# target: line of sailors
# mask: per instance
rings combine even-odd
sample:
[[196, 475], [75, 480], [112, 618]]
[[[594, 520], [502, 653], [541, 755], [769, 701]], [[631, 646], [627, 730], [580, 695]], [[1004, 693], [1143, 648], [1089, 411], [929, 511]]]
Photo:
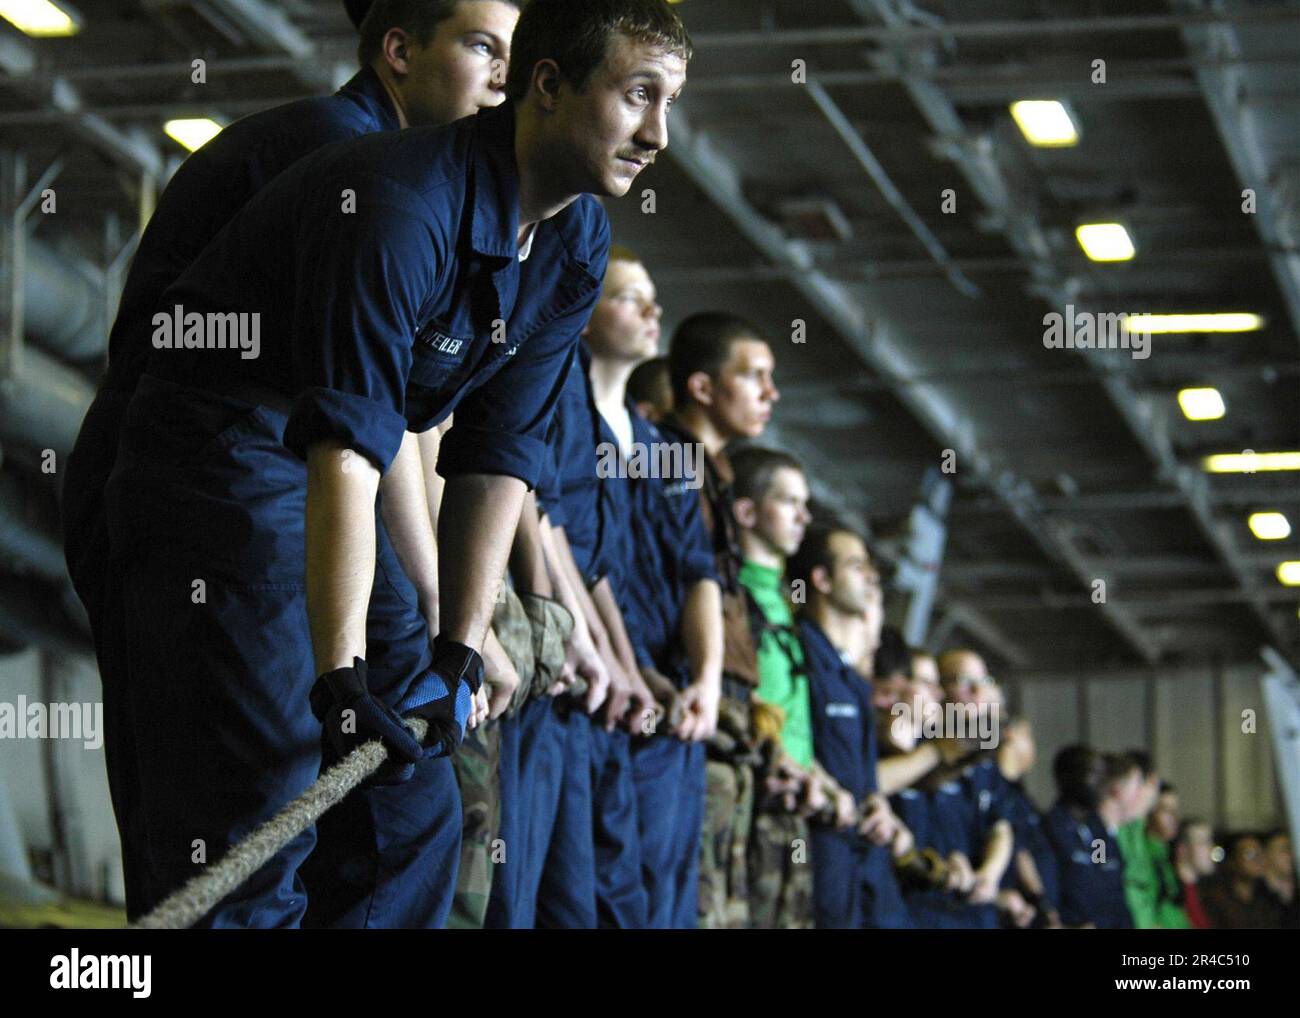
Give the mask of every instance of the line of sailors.
[[[900, 745], [877, 734], [881, 586], [862, 538], [844, 527], [811, 525], [807, 479], [791, 456], [754, 446], [777, 402], [774, 350], [743, 318], [715, 310], [687, 316], [656, 364], [660, 311], [650, 273], [634, 253], [612, 246], [599, 196], [617, 198], [668, 143], [669, 108], [681, 90], [692, 45], [675, 11], [661, 0], [532, 0], [521, 13], [511, 0], [375, 0], [360, 25], [361, 72], [335, 95], [272, 109], [231, 125], [177, 171], [140, 242], [110, 340], [110, 365], [66, 470], [63, 510], [69, 570], [90, 615], [103, 682], [109, 783], [122, 840], [129, 913], [138, 918], [276, 812], [349, 749], [376, 737], [390, 750], [385, 771], [296, 839], [204, 919], [207, 926], [644, 927], [991, 925], [1051, 914], [1046, 886], [1018, 873], [1036, 816], [1018, 788], [1013, 736], [989, 759], [955, 738]], [[260, 313], [261, 353], [253, 359], [204, 343], [206, 314]], [[953, 689], [998, 699], [969, 654], [954, 659]], [[151, 343], [156, 315], [197, 323], [177, 345]], [[431, 726], [423, 745], [401, 723], [416, 716]], [[1091, 863], [1085, 881], [1109, 880]]]

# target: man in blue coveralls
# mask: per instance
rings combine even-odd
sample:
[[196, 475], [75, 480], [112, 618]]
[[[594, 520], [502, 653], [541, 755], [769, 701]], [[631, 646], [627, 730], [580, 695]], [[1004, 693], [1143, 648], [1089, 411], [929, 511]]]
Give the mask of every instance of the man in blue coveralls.
[[[625, 477], [630, 504], [626, 545], [627, 578], [623, 608], [642, 674], [667, 711], [669, 729], [632, 741], [632, 770], [636, 791], [642, 872], [648, 898], [647, 925], [652, 928], [696, 928], [698, 917], [699, 850], [705, 797], [705, 742], [716, 730], [721, 691], [723, 648], [721, 593], [711, 543], [700, 510], [699, 489], [703, 481], [702, 449], [670, 437], [632, 411], [624, 422], [613, 412], [606, 420], [617, 439], [603, 470]], [[614, 389], [600, 402], [609, 408], [626, 394]]]
[[1007, 904], [1005, 910], [1013, 924], [1060, 927], [1060, 920], [1055, 903], [1058, 898], [1057, 863], [1044, 828], [1043, 817], [1024, 788], [1023, 778], [1033, 766], [1036, 758], [1036, 747], [1030, 722], [1025, 716], [1002, 719], [1001, 740], [995, 755], [1001, 787], [997, 794], [1002, 802], [1002, 810], [1013, 830], [1015, 853], [1013, 864], [1004, 876], [999, 901]]
[[1122, 856], [1116, 831], [1125, 818], [1117, 806], [1116, 786], [1140, 780], [1140, 772], [1122, 757], [1110, 758], [1086, 746], [1074, 745], [1062, 748], [1053, 759], [1053, 772], [1058, 791], [1058, 799], [1042, 823], [1057, 859], [1060, 920], [1067, 926], [1087, 925], [1104, 929], [1128, 929], [1134, 926], [1124, 893]]
[[[648, 900], [642, 877], [636, 794], [630, 754], [630, 735], [652, 730], [654, 698], [640, 675], [627, 626], [618, 604], [628, 604], [629, 523], [632, 513], [628, 478], [606, 469], [631, 442], [633, 410], [626, 399], [626, 382], [635, 365], [656, 351], [661, 311], [653, 283], [636, 253], [613, 245], [601, 295], [584, 334], [580, 371], [575, 370], [556, 418], [560, 438], [556, 456], [566, 465], [565, 531], [577, 565], [587, 560], [591, 600], [613, 656], [609, 669], [628, 686], [622, 696], [612, 694], [607, 708], [587, 726], [589, 798], [585, 819], [575, 810], [562, 812], [553, 849], [547, 885], [567, 884], [578, 859], [585, 863], [570, 828], [583, 818], [595, 879], [595, 924], [603, 928], [639, 928], [648, 922]], [[582, 778], [566, 773], [566, 801], [576, 801]]]
[[898, 837], [909, 838], [878, 789], [877, 754], [871, 680], [857, 671], [852, 657], [856, 626], [866, 616], [868, 646], [875, 647], [883, 617], [879, 579], [862, 538], [848, 529], [816, 524], [808, 530], [796, 554], [787, 562], [787, 579], [802, 584], [807, 597], [799, 625], [809, 679], [814, 753], [818, 762], [858, 803], [862, 821], [856, 828], [840, 829], [824, 825], [813, 826], [811, 852], [814, 874], [814, 918], [818, 928], [908, 928], [912, 925], [894, 873], [890, 847]]
[[[118, 460], [107, 494], [110, 540], [122, 571], [130, 698], [149, 725], [134, 732], [145, 778], [141, 797], [154, 897], [190, 876], [196, 842], [212, 845], [214, 857], [312, 781], [321, 761], [309, 748], [322, 734], [329, 758], [373, 737], [390, 751], [388, 802], [339, 854], [333, 873], [354, 888], [345, 920], [377, 925], [431, 925], [455, 875], [434, 871], [421, 851], [376, 868], [375, 846], [395, 837], [422, 848], [439, 823], [426, 809], [431, 764], [459, 740], [483, 669], [478, 656], [526, 488], [534, 486], [551, 413], [605, 268], [609, 226], [591, 194], [620, 195], [667, 141], [666, 115], [684, 80], [690, 45], [679, 19], [662, 0], [533, 1], [515, 33], [506, 104], [441, 130], [419, 129], [331, 145], [285, 170], [240, 212], [167, 293], [152, 321], [154, 354], [125, 415]], [[375, 491], [408, 431], [426, 431], [456, 411], [437, 464], [446, 481], [439, 522], [439, 628], [431, 668], [381, 688], [367, 680], [365, 618], [374, 572]], [[209, 916], [214, 925], [294, 925], [308, 904], [298, 867], [312, 847], [308, 831]], [[419, 716], [431, 723], [425, 746], [417, 744], [400, 719]], [[205, 599], [168, 604], [200, 588]]]
[[930, 774], [920, 788], [901, 790], [895, 798], [896, 813], [912, 833], [918, 846], [933, 849], [948, 861], [948, 879], [945, 888], [920, 889], [908, 896], [907, 903], [916, 925], [923, 928], [997, 928], [999, 922], [997, 906], [998, 889], [1012, 858], [1014, 839], [1011, 824], [1004, 814], [1005, 805], [996, 794], [998, 776], [994, 760], [984, 759], [955, 771], [944, 768]]
[[[111, 571], [102, 493], [116, 458], [122, 416], [151, 352], [150, 319], [165, 290], [258, 190], [297, 159], [333, 141], [407, 125], [445, 123], [504, 101], [504, 65], [518, 10], [513, 2], [488, 0], [378, 0], [357, 48], [364, 68], [335, 95], [288, 104], [238, 121], [184, 163], [170, 182], [140, 242], [123, 290], [120, 311], [110, 337], [110, 367], [84, 422], [70, 462], [63, 492], [65, 544], [71, 577], [89, 613], [101, 670], [109, 724], [129, 731], [132, 723], [119, 687], [116, 643], [122, 624], [104, 616], [104, 603], [121, 604], [103, 590], [117, 578]], [[381, 485], [386, 522], [377, 527], [377, 574], [366, 628], [374, 673], [410, 676], [429, 665], [429, 631], [415, 603], [435, 604], [433, 569], [425, 569], [419, 593], [402, 570], [388, 532], [405, 546], [402, 525], [412, 490], [419, 499], [419, 454], [412, 434], [399, 455], [403, 469], [391, 470]], [[119, 738], [108, 754], [110, 787], [124, 840], [139, 828], [130, 819], [136, 808], [137, 763]], [[124, 852], [129, 915], [141, 915], [143, 878], [130, 870], [139, 852]]]

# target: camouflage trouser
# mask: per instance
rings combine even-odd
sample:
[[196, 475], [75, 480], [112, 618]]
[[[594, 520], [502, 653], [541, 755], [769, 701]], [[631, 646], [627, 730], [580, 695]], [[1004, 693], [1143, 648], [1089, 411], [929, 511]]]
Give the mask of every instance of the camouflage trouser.
[[812, 892], [813, 877], [810, 856], [810, 841], [806, 822], [797, 815], [763, 809], [755, 813], [749, 845], [750, 922], [754, 928], [809, 929], [813, 927]]
[[750, 765], [711, 760], [706, 765], [706, 799], [702, 834], [699, 878], [700, 890], [699, 929], [747, 928], [750, 924], [747, 847], [753, 820], [754, 770]]
[[708, 744], [709, 758], [706, 769], [706, 798], [701, 842], [699, 927], [707, 929], [746, 928], [750, 925], [747, 847], [753, 822], [757, 756], [748, 750], [753, 738], [752, 698], [749, 690], [727, 681], [724, 676], [724, 692], [720, 703], [718, 731]]
[[491, 889], [494, 843], [500, 828], [499, 787], [497, 772], [500, 734], [499, 724], [491, 722], [467, 733], [452, 758], [462, 800], [464, 823], [458, 880], [447, 927], [453, 929], [482, 929]]
[[[491, 722], [466, 734], [463, 743], [452, 757], [462, 799], [464, 823], [459, 874], [448, 928], [483, 928], [491, 890], [494, 845], [500, 826], [500, 786], [498, 774], [500, 731], [496, 723]], [[512, 590], [505, 588], [494, 612], [493, 630], [522, 680], [508, 712], [513, 715], [528, 698], [535, 672], [534, 626], [524, 605]], [[553, 656], [555, 652], [548, 644], [547, 651]]]
[[520, 599], [520, 609], [529, 624], [532, 638], [532, 655], [533, 667], [530, 698], [540, 698], [560, 678], [566, 656], [566, 645], [572, 634], [574, 623], [572, 616], [561, 604], [551, 599], [525, 594]]

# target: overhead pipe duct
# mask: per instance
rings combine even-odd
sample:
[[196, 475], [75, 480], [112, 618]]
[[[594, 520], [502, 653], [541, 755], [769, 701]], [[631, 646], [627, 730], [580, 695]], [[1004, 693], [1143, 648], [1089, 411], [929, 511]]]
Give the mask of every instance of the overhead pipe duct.
[[33, 646], [50, 653], [73, 656], [90, 656], [93, 652], [93, 645], [89, 638], [68, 626], [59, 612], [54, 598], [41, 592], [34, 596], [29, 581], [0, 576], [0, 633], [23, 646]]
[[101, 286], [47, 245], [30, 237], [26, 243], [24, 274], [24, 321], [26, 333], [34, 340], [65, 359], [76, 362], [88, 361], [103, 356], [107, 345], [107, 329], [105, 319], [105, 304]]
[[22, 444], [37, 450], [52, 449], [60, 460], [70, 453], [85, 415], [94, 396], [94, 387], [83, 375], [29, 344], [22, 351], [21, 364], [13, 374], [0, 380], [0, 440]]
[[63, 551], [57, 539], [34, 526], [17, 510], [22, 501], [19, 485], [12, 476], [0, 475], [0, 560], [12, 561], [39, 578], [57, 584], [67, 583], [67, 574]]

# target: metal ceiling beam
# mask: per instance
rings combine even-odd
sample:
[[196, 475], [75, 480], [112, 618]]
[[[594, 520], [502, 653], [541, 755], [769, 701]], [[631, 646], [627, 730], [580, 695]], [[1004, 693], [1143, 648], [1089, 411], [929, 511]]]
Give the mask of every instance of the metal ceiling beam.
[[888, 27], [839, 25], [825, 28], [768, 30], [704, 33], [692, 36], [698, 51], [716, 50], [725, 48], [803, 45], [848, 45], [870, 42], [909, 44], [964, 39], [1001, 40], [1042, 36], [1063, 36], [1094, 33], [1121, 33], [1173, 31], [1186, 27], [1226, 22], [1264, 25], [1295, 21], [1294, 11], [1262, 9], [1221, 13], [1196, 11], [1175, 15], [1149, 15], [1011, 20], [956, 21], [934, 26], [919, 26], [906, 21]]
[[[986, 93], [990, 102], [1017, 96], [1029, 90], [1054, 94], [1087, 93], [1091, 101], [1161, 97], [1202, 97], [1198, 83], [1176, 76], [1202, 66], [1288, 64], [1293, 61], [1268, 56], [1254, 58], [1194, 60], [1182, 57], [1108, 63], [1109, 81], [1106, 89], [1100, 89], [1066, 65], [1018, 61], [997, 65], [935, 67], [924, 72], [928, 78], [975, 102]], [[65, 70], [62, 76], [75, 83], [150, 81], [188, 81], [192, 68], [190, 62], [168, 62], [89, 65]], [[789, 85], [788, 70], [769, 73], [692, 76], [687, 91], [693, 95]], [[293, 70], [305, 61], [288, 53], [222, 57], [219, 64], [220, 74], [273, 73]], [[875, 69], [817, 70], [817, 80], [826, 86], [886, 84], [898, 81], [903, 71], [887, 64]], [[354, 47], [322, 43], [310, 60], [346, 63], [354, 60]], [[11, 76], [39, 76], [41, 71], [29, 63], [8, 70]], [[0, 66], [4, 66], [4, 39], [0, 37]]]
[[160, 149], [138, 132], [119, 129], [96, 113], [86, 110], [80, 92], [72, 83], [59, 76], [43, 82], [29, 77], [36, 64], [35, 49], [23, 41], [4, 34], [0, 39], [0, 67], [10, 75], [3, 83], [39, 106], [52, 108], [57, 122], [66, 124], [81, 138], [123, 166], [159, 177], [165, 176], [166, 163]]
[[955, 263], [938, 239], [908, 202], [863, 138], [821, 84], [814, 79], [806, 82], [806, 90], [826, 120], [873, 182], [884, 199], [898, 214], [933, 260], [942, 270], [957, 291], [967, 297], [977, 297], [982, 292]]
[[258, 46], [289, 57], [295, 62], [287, 69], [314, 92], [332, 84], [335, 68], [327, 61], [321, 59], [314, 41], [294, 26], [277, 5], [258, 0], [204, 0], [204, 4], [229, 20]]
[[[789, 239], [755, 210], [744, 195], [739, 172], [680, 111], [674, 115], [673, 142], [667, 152], [695, 184], [724, 212], [746, 239], [775, 264], [791, 269], [790, 283], [845, 340], [864, 362], [886, 379], [917, 374], [922, 367], [911, 354], [905, 334], [881, 317], [869, 318], [855, 295], [823, 274], [813, 270], [809, 246]], [[1048, 557], [1066, 563], [1085, 587], [1098, 577], [1066, 539], [1032, 504], [1032, 495], [1008, 470], [997, 471], [987, 454], [975, 443], [973, 426], [965, 414], [932, 385], [899, 386], [896, 394], [941, 446], [955, 450], [960, 471], [994, 492], [1007, 505], [1007, 509]], [[1161, 652], [1155, 642], [1114, 599], [1098, 607], [1144, 661], [1155, 661]]]
[[[943, 272], [945, 268], [928, 259], [877, 258], [869, 248], [860, 251], [845, 247], [835, 251], [831, 256], [819, 255], [813, 267], [834, 278], [873, 281], [917, 277]], [[657, 269], [655, 277], [674, 278], [686, 282], [697, 281], [707, 283], [750, 283], [788, 276], [788, 271], [770, 265], [750, 264], [726, 264], [701, 266], [664, 266]], [[1242, 260], [1254, 258], [1264, 261], [1270, 253], [1253, 244], [1249, 246], [1184, 247], [1180, 249], [1143, 254], [1150, 268], [1203, 266], [1208, 262], [1224, 261], [1240, 264]], [[950, 257], [950, 264], [963, 272], [985, 274], [1019, 274], [1025, 271], [1024, 258], [1017, 256]], [[0, 126], [15, 121], [11, 118], [25, 115], [0, 114]], [[105, 108], [101, 112], [113, 116], [115, 108]]]
[[[1270, 263], [1285, 300], [1295, 333], [1300, 337], [1300, 216], [1295, 207], [1300, 191], [1300, 174], [1294, 166], [1283, 166], [1266, 151], [1259, 127], [1260, 109], [1243, 100], [1247, 94], [1244, 69], [1227, 64], [1196, 68], [1196, 76], [1228, 157], [1243, 188], [1253, 188], [1257, 196], [1257, 211], [1251, 218], [1269, 255]], [[1182, 34], [1191, 53], [1238, 55], [1244, 50], [1239, 36], [1229, 24], [1188, 27]], [[1293, 25], [1300, 22], [1292, 9]], [[1216, 0], [1216, 11], [1225, 6]], [[1289, 118], [1292, 131], [1295, 126], [1294, 118]], [[1292, 193], [1284, 193], [1288, 183]]]
[[[996, 218], [1009, 242], [1025, 259], [1035, 289], [1059, 310], [1069, 304], [1080, 303], [1073, 282], [1062, 277], [1054, 268], [1052, 247], [1033, 210], [1018, 208], [996, 161], [989, 137], [972, 142], [953, 103], [937, 85], [918, 74], [904, 75], [903, 84], [918, 109], [942, 141], [948, 155]], [[1155, 466], [1158, 479], [1177, 488], [1199, 532], [1231, 571], [1248, 598], [1263, 629], [1281, 645], [1288, 640], [1269, 611], [1251, 575], [1239, 559], [1225, 523], [1214, 518], [1208, 493], [1208, 481], [1198, 470], [1179, 464], [1167, 431], [1167, 420], [1148, 401], [1138, 396], [1125, 376], [1133, 370], [1110, 357], [1104, 370], [1095, 356], [1082, 357], [1108, 394], [1112, 404]], [[896, 0], [849, 0], [849, 5], [860, 17], [878, 19], [894, 29], [908, 25], [906, 5]], [[896, 54], [902, 67], [925, 63], [925, 54], [914, 49]], [[1064, 549], [1073, 550], [1067, 541]]]
[[[1179, 509], [1184, 507], [1184, 497], [1180, 492], [1162, 491], [1095, 493], [1077, 495], [1041, 496], [1039, 500], [1044, 510], [1056, 513], [1099, 513]], [[1300, 485], [1293, 485], [1228, 489], [1212, 486], [1208, 496], [1215, 505], [1255, 507], [1261, 509], [1300, 502]], [[1002, 511], [1001, 503], [989, 498], [975, 498], [958, 502], [953, 509], [954, 514], [998, 513]]]
[[265, 48], [279, 51], [297, 60], [305, 60], [315, 54], [316, 48], [311, 39], [295, 27], [277, 6], [258, 0], [205, 0], [198, 8], [209, 6], [232, 22], [235, 26], [257, 44]]
[[950, 637], [953, 629], [960, 628], [998, 655], [1012, 667], [1017, 669], [1026, 667], [1030, 661], [1030, 656], [1021, 645], [1008, 639], [1000, 628], [970, 604], [961, 600], [949, 597], [943, 600], [948, 607], [927, 646], [935, 651], [946, 642], [951, 642]]
[[1014, 680], [1017, 684], [1035, 682], [1076, 684], [1082, 681], [1101, 682], [1145, 681], [1149, 679], [1176, 681], [1212, 680], [1218, 669], [1225, 665], [1257, 664], [1258, 658], [1244, 658], [1233, 662], [1217, 661], [1212, 664], [1208, 662], [1202, 667], [1184, 665], [1176, 666], [1163, 666], [1147, 669], [1119, 668], [1099, 665], [1094, 668], [1084, 668], [1072, 670], [1041, 670], [1016, 673]]
[[[1114, 575], [1151, 580], [1195, 577], [1222, 576], [1225, 568], [1221, 562], [1190, 556], [1165, 555], [1159, 556], [1097, 557], [1092, 560], [1092, 566]], [[1051, 578], [1051, 572], [1033, 563], [992, 563], [965, 561], [946, 562], [943, 569], [944, 579], [964, 586], [992, 581], [1024, 580], [1029, 582]], [[1244, 564], [1254, 570], [1273, 573], [1279, 561], [1300, 554], [1294, 542], [1279, 542], [1287, 546], [1242, 556]]]
[[[1210, 589], [1199, 589], [1163, 591], [1157, 596], [1129, 595], [1125, 603], [1136, 611], [1158, 614], [1168, 609], [1176, 610], [1193, 607], [1210, 607], [1231, 604], [1253, 604], [1246, 592], [1235, 589]], [[1079, 609], [1091, 606], [1089, 595], [1044, 590], [1034, 594], [979, 594], [979, 604], [984, 611], [1004, 612]], [[1265, 599], [1269, 604], [1288, 605], [1300, 605], [1300, 591], [1278, 586], [1266, 592]]]

